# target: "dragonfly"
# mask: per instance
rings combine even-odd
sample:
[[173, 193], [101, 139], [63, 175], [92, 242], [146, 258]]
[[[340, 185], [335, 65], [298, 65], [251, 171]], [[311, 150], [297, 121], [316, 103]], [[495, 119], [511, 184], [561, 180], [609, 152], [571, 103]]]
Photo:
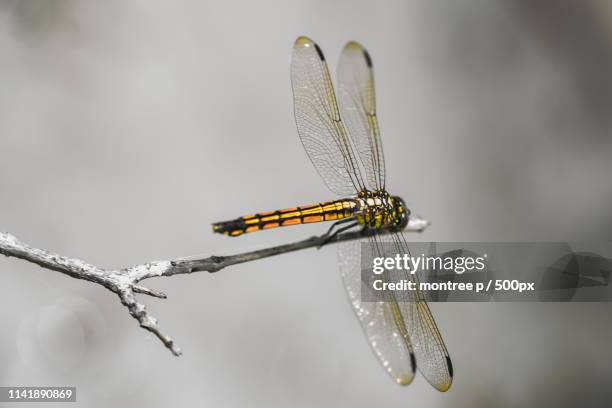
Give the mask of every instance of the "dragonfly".
[[[401, 232], [409, 221], [410, 211], [402, 198], [388, 194], [385, 184], [385, 163], [375, 104], [375, 91], [372, 59], [367, 50], [357, 42], [351, 41], [344, 47], [339, 61], [337, 82], [339, 95], [337, 99], [324, 55], [320, 47], [308, 37], [300, 36], [294, 43], [291, 65], [291, 77], [296, 125], [300, 139], [311, 162], [329, 189], [342, 198], [315, 204], [253, 214], [213, 224], [213, 231], [233, 237], [257, 231], [302, 224], [335, 221], [324, 236], [327, 243], [339, 234], [353, 228], [360, 228], [369, 233], [361, 240], [369, 242], [371, 255], [385, 255], [383, 236], [399, 251], [409, 253], [406, 240]], [[413, 382], [417, 368], [428, 382], [439, 391], [448, 391], [453, 378], [453, 366], [444, 342], [423, 294], [419, 291], [393, 291], [382, 298], [370, 301], [363, 296], [361, 245], [359, 239], [339, 244], [340, 274], [350, 302], [374, 355], [391, 378], [400, 385], [407, 385]], [[413, 281], [418, 280], [418, 275], [403, 271], [402, 279]]]

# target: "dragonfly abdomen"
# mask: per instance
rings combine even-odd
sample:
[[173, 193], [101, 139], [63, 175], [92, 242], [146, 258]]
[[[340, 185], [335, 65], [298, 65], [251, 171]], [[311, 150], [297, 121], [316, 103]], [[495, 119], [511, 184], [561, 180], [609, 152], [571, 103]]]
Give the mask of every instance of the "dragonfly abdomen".
[[244, 216], [233, 220], [215, 223], [213, 225], [213, 231], [230, 236], [238, 236], [243, 234], [261, 230], [300, 224], [319, 222], [338, 220], [353, 216], [356, 203], [354, 199], [342, 199], [312, 205], [290, 208]]

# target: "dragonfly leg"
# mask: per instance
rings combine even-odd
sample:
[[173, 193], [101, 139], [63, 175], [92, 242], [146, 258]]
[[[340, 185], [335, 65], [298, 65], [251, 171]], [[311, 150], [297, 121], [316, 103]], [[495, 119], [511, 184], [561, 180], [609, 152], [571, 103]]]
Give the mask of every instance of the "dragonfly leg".
[[[336, 222], [332, 224], [328, 231], [320, 237], [324, 240], [318, 247], [318, 249], [327, 244], [339, 234], [358, 225], [357, 221], [351, 218], [347, 218]], [[345, 223], [349, 223], [341, 228], [337, 228], [334, 232], [334, 229], [340, 225]]]
[[348, 223], [350, 222], [354, 222], [356, 221], [352, 218], [345, 218], [334, 222], [325, 234], [321, 235], [321, 238], [325, 238], [326, 239], [334, 234], [333, 233], [333, 232], [335, 228], [342, 224]]

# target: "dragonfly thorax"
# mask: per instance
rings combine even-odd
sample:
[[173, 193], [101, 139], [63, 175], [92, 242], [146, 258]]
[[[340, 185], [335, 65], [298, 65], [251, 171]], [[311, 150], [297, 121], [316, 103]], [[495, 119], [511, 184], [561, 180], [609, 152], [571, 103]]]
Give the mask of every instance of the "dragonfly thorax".
[[392, 228], [402, 229], [406, 226], [410, 212], [401, 198], [396, 196], [392, 196], [382, 189], [381, 191], [363, 191], [359, 193], [355, 199], [356, 205], [354, 215], [359, 224], [371, 229]]

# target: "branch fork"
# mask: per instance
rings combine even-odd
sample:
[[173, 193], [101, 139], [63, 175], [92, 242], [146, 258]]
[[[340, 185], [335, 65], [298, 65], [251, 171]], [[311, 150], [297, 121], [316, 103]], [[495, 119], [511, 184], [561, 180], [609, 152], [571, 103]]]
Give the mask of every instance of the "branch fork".
[[[21, 259], [38, 265], [43, 268], [59, 272], [77, 279], [82, 279], [101, 285], [117, 295], [132, 317], [138, 321], [140, 326], [152, 333], [176, 356], [180, 356], [182, 352], [173, 339], [163, 332], [158, 323], [157, 319], [150, 315], [144, 304], [137, 300], [136, 294], [146, 295], [162, 299], [168, 298], [164, 292], [141, 285], [142, 281], [150, 278], [163, 277], [205, 271], [211, 273], [217, 272], [229, 266], [300, 250], [346, 241], [360, 239], [368, 236], [368, 232], [364, 230], [342, 233], [328, 242], [324, 235], [312, 237], [304, 240], [282, 245], [228, 256], [190, 257], [164, 261], [155, 261], [117, 270], [103, 269], [75, 258], [70, 258], [32, 247], [11, 234], [0, 232], [0, 254]], [[404, 232], [421, 232], [429, 226], [429, 221], [412, 215]]]

